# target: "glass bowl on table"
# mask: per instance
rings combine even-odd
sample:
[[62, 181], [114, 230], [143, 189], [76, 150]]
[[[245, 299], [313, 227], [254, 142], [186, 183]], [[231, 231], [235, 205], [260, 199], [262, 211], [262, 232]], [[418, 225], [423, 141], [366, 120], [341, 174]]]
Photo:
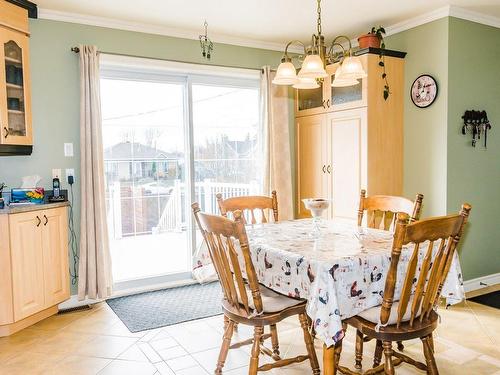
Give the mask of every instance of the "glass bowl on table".
[[309, 236], [315, 238], [319, 238], [321, 234], [320, 226], [322, 218], [323, 213], [329, 208], [331, 200], [322, 198], [307, 198], [302, 200], [306, 209], [310, 210], [311, 214], [313, 218], [313, 229]]

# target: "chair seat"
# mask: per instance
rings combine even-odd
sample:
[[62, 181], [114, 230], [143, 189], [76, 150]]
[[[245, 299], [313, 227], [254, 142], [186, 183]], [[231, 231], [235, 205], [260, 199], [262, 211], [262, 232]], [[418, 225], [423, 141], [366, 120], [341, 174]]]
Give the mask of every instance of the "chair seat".
[[[276, 292], [260, 284], [259, 285], [263, 308], [263, 313], [271, 313], [280, 312], [288, 308], [302, 304], [303, 304], [307, 301], [286, 296]], [[251, 309], [255, 309], [255, 307], [250, 288], [247, 283], [245, 286], [247, 292], [248, 300], [249, 298], [248, 304]]]
[[[363, 311], [356, 315], [370, 322], [374, 323], [378, 323], [380, 318], [381, 309], [381, 305], [379, 305]], [[395, 301], [392, 306], [390, 314], [387, 325], [394, 325], [397, 321], [398, 313], [399, 301]], [[402, 322], [410, 321], [411, 316], [411, 308], [413, 300], [413, 296], [411, 296], [405, 314], [403, 315]], [[420, 314], [420, 308], [416, 315], [417, 318]]]

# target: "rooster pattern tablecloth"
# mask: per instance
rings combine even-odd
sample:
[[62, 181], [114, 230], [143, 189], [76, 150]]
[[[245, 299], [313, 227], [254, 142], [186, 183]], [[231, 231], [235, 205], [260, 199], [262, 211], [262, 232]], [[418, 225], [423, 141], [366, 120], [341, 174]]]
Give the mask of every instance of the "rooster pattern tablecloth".
[[[246, 226], [252, 257], [260, 283], [280, 293], [294, 297], [308, 299], [307, 311], [313, 322], [316, 332], [316, 336], [329, 346], [341, 339], [343, 334], [341, 321], [362, 311], [381, 304], [386, 276], [389, 267], [392, 242], [392, 233], [385, 231], [359, 227], [352, 222], [339, 220], [325, 221], [321, 224], [321, 235], [319, 239], [311, 238], [312, 224], [311, 220], [296, 220], [250, 226]], [[453, 304], [462, 300], [464, 295], [461, 271], [457, 253], [455, 253], [452, 266], [442, 292], [448, 303]], [[395, 299], [398, 300], [411, 252], [409, 248], [404, 248], [399, 263]], [[419, 255], [419, 268], [427, 249], [427, 244], [421, 244]], [[205, 250], [199, 257], [200, 264], [207, 263], [208, 255]]]

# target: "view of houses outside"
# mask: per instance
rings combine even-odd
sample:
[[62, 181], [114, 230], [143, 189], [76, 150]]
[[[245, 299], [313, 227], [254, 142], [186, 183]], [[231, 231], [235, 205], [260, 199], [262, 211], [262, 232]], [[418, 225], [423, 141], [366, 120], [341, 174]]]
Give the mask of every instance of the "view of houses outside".
[[[186, 151], [189, 146], [186, 141], [184, 120], [184, 84], [172, 83], [109, 79], [101, 79], [104, 157], [106, 182], [106, 199], [114, 269], [118, 263], [122, 269], [114, 273], [115, 279], [139, 276], [124, 269], [133, 257], [135, 247], [145, 244], [152, 248], [163, 248], [159, 241], [186, 249], [188, 239], [185, 233], [187, 215], [191, 215], [190, 211], [186, 212], [186, 192], [189, 188], [186, 179]], [[257, 194], [260, 188], [261, 158], [259, 136], [258, 89], [202, 85], [193, 85], [193, 132], [195, 196], [205, 211], [217, 212], [215, 194], [220, 191], [226, 196]], [[153, 274], [164, 273], [156, 265], [148, 263], [145, 271]], [[156, 262], [164, 254], [160, 252], [151, 262]]]

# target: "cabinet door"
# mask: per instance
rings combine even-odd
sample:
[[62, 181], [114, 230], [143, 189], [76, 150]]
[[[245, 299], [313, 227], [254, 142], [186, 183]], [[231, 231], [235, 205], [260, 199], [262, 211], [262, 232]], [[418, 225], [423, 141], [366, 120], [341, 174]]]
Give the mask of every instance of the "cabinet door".
[[[339, 65], [338, 63], [326, 66], [326, 70], [329, 75], [328, 79], [330, 83], [326, 89], [325, 97], [327, 98], [327, 109], [329, 112], [363, 107], [367, 105], [367, 79], [358, 79], [359, 83], [357, 85], [342, 87], [332, 87], [331, 84], [335, 78], [335, 73]], [[367, 71], [367, 67], [366, 56], [359, 56], [365, 72]]]
[[367, 127], [367, 118], [366, 109], [357, 109], [330, 113], [328, 117], [328, 137], [330, 142], [329, 187], [331, 196], [333, 201], [331, 214], [335, 217], [340, 217], [354, 219], [357, 217], [357, 211], [359, 204], [359, 194], [362, 187], [366, 187], [366, 156], [367, 148], [366, 143]]
[[44, 309], [44, 290], [43, 267], [42, 242], [42, 227], [41, 220], [38, 212], [29, 212], [25, 213], [13, 214], [9, 216], [12, 271], [14, 317], [16, 321], [38, 312]]
[[29, 38], [24, 34], [4, 28], [0, 28], [0, 116], [1, 120], [0, 139], [0, 143], [4, 144], [23, 145], [32, 145], [31, 113], [30, 80], [29, 59]]
[[310, 217], [310, 212], [304, 206], [301, 200], [305, 198], [327, 198], [328, 191], [327, 187], [328, 181], [326, 177], [327, 147], [326, 149], [326, 115], [315, 115], [296, 119], [296, 127], [297, 145], [296, 149], [297, 163], [297, 202], [298, 208], [297, 213], [299, 218]]
[[329, 87], [329, 85], [326, 81], [319, 82], [319, 87], [314, 89], [295, 89], [295, 116], [307, 116], [325, 113], [327, 110], [325, 94], [325, 87]]
[[51, 209], [40, 212], [42, 223], [43, 265], [44, 275], [45, 307], [47, 308], [57, 304], [69, 298], [69, 277], [68, 256], [67, 211], [66, 207]]

